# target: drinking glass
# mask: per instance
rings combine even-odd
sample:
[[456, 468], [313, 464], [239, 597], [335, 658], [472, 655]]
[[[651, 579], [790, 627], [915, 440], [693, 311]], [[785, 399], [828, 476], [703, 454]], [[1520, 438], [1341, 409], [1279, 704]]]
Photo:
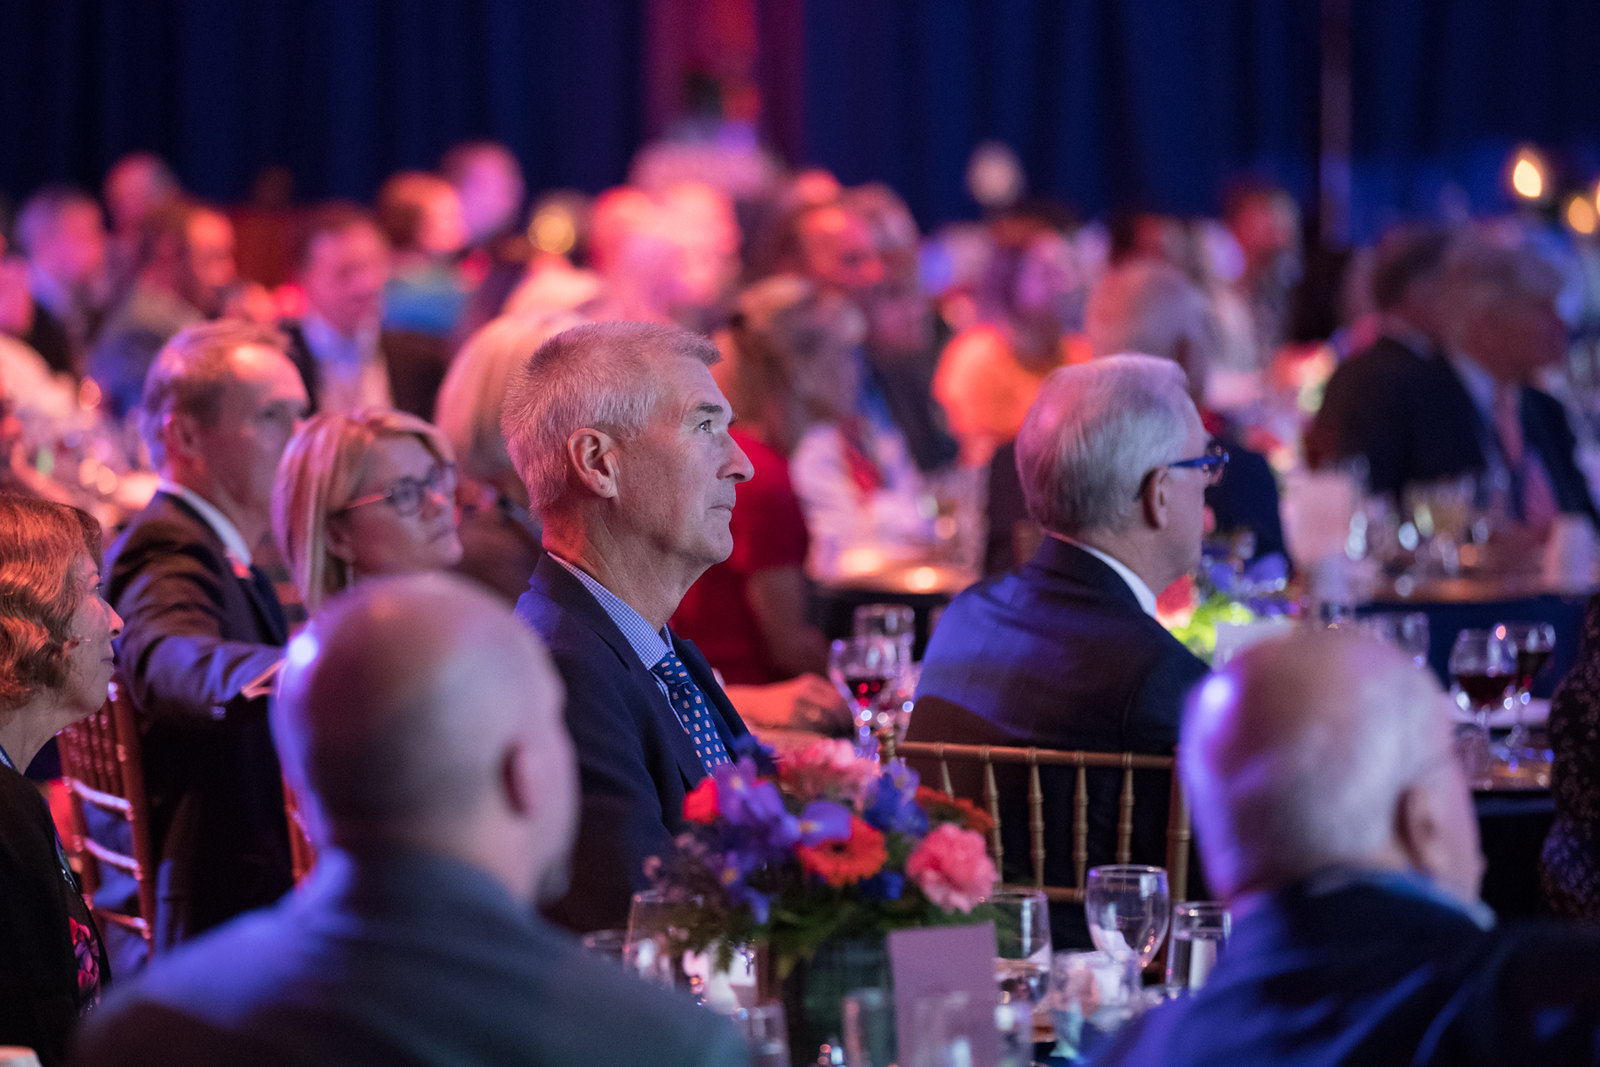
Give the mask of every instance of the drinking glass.
[[625, 952], [628, 942], [627, 930], [623, 929], [601, 929], [584, 934], [580, 939], [580, 946], [588, 953], [621, 963], [625, 958]]
[[995, 1010], [992, 1004], [976, 1000], [963, 991], [930, 994], [917, 999], [912, 1006], [915, 1046], [904, 1060], [905, 1067], [965, 1067], [994, 1058], [994, 1053], [984, 1057], [977, 1051], [982, 1045], [997, 1049], [998, 1039], [995, 1030]]
[[765, 1004], [737, 1010], [732, 1017], [748, 1043], [751, 1051], [750, 1064], [754, 1067], [790, 1067], [790, 1053], [785, 1019], [782, 1004]]
[[1125, 1008], [1122, 965], [1102, 951], [1063, 951], [1054, 954], [1047, 997], [1057, 1042], [1054, 1054], [1077, 1063], [1129, 1016]]
[[655, 889], [633, 894], [631, 901], [624, 954], [624, 963], [650, 982], [670, 988], [683, 988], [699, 994], [683, 967], [686, 933], [675, 921], [677, 911], [684, 905], [666, 899], [664, 894]]
[[994, 892], [986, 900], [994, 914], [997, 949], [995, 972], [1002, 1003], [1025, 998], [1029, 1004], [1040, 1003], [1046, 990], [1051, 958], [1051, 943], [1048, 900], [1042, 891], [1030, 889], [1002, 889]]
[[1088, 873], [1085, 890], [1085, 912], [1090, 934], [1096, 946], [1119, 963], [1123, 969], [1125, 998], [1130, 1010], [1137, 1012], [1141, 993], [1140, 971], [1154, 956], [1166, 935], [1171, 916], [1167, 872], [1161, 867], [1134, 865], [1111, 865], [1092, 868]]
[[1167, 984], [1170, 990], [1191, 992], [1204, 985], [1231, 933], [1231, 915], [1225, 904], [1213, 901], [1185, 901], [1174, 906], [1167, 969]]
[[851, 1067], [894, 1067], [898, 1057], [898, 1035], [894, 1000], [891, 991], [873, 986], [853, 991], [841, 999], [841, 1017], [846, 1057], [845, 1062]]
[[900, 726], [903, 672], [909, 663], [902, 655], [901, 644], [893, 638], [869, 635], [837, 640], [832, 643], [829, 661], [829, 675], [854, 711], [858, 745], [864, 751], [871, 749], [874, 741], [893, 739]]
[[1031, 1060], [1034, 1006], [1043, 1002], [1049, 979], [1051, 960], [1051, 944], [1048, 901], [1043, 891], [1032, 889], [999, 889], [989, 895], [985, 902], [993, 913], [997, 950], [995, 974], [999, 995], [996, 1020], [1010, 1051]]
[[879, 603], [858, 606], [853, 612], [853, 634], [858, 637], [887, 637], [902, 645], [904, 658], [910, 659], [915, 636], [915, 615], [913, 609], [908, 605]]
[[1409, 656], [1419, 668], [1427, 665], [1430, 646], [1430, 634], [1428, 616], [1423, 612], [1385, 612], [1369, 615], [1363, 622], [1368, 633], [1375, 638], [1390, 644]]
[[1453, 682], [1458, 705], [1472, 713], [1475, 722], [1457, 731], [1457, 748], [1470, 778], [1478, 787], [1488, 782], [1492, 762], [1489, 727], [1489, 713], [1496, 708], [1503, 708], [1516, 681], [1516, 667], [1514, 649], [1499, 629], [1467, 629], [1459, 632], [1449, 657], [1448, 670]]
[[1511, 622], [1498, 624], [1493, 628], [1512, 646], [1516, 677], [1513, 686], [1514, 725], [1504, 744], [1508, 759], [1544, 758], [1543, 753], [1530, 750], [1529, 732], [1524, 720], [1527, 706], [1531, 700], [1531, 689], [1553, 654], [1556, 634], [1553, 626], [1546, 622]]

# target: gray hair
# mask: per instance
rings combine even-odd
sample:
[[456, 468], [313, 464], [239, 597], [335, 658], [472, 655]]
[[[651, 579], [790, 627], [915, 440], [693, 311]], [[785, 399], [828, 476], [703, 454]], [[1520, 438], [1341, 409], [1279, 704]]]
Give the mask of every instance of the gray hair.
[[1318, 631], [1271, 640], [1246, 650], [1191, 691], [1180, 730], [1179, 770], [1190, 801], [1208, 879], [1219, 892], [1286, 885], [1329, 865], [1359, 863], [1390, 841], [1399, 796], [1440, 761], [1456, 758], [1448, 747], [1442, 694], [1430, 676], [1387, 646], [1337, 631]]
[[1017, 465], [1029, 516], [1048, 530], [1070, 535], [1078, 531], [1121, 529], [1133, 512], [1144, 476], [1154, 469], [1177, 458], [1196, 410], [1187, 393], [1184, 371], [1172, 361], [1131, 353], [1055, 370], [1045, 380], [1024, 421], [1016, 441]]
[[626, 438], [644, 428], [654, 409], [660, 388], [651, 364], [665, 355], [693, 358], [710, 367], [721, 357], [710, 340], [673, 326], [652, 323], [614, 321], [577, 326], [560, 333], [540, 346], [519, 370], [512, 374], [503, 406], [501, 424], [511, 461], [528, 489], [532, 511], [542, 512], [566, 494], [568, 469], [566, 443], [572, 434], [586, 426]]
[[1175, 359], [1183, 366], [1193, 386], [1200, 387], [1219, 346], [1218, 328], [1208, 299], [1181, 271], [1167, 264], [1151, 260], [1135, 260], [1107, 271], [1090, 292], [1086, 315], [1086, 333], [1093, 356], [1100, 357], [1135, 352]]

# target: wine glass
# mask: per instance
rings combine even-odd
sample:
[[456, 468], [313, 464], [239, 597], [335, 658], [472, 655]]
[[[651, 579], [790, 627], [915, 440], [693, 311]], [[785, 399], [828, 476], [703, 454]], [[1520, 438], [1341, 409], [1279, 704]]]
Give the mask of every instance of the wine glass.
[[1525, 722], [1526, 709], [1531, 700], [1531, 690], [1538, 676], [1545, 668], [1553, 653], [1556, 634], [1553, 626], [1546, 622], [1510, 622], [1497, 624], [1494, 629], [1512, 646], [1516, 677], [1513, 687], [1515, 721], [1510, 734], [1505, 741], [1506, 752], [1511, 759], [1544, 757], [1529, 748], [1529, 732]]
[[1031, 1049], [1033, 1006], [1042, 1003], [1049, 978], [1051, 959], [1051, 943], [1048, 900], [1040, 889], [998, 889], [985, 900], [993, 913], [997, 948], [995, 971], [1000, 1007], [997, 1017], [1005, 1022], [1004, 1029], [1019, 1049]]
[[1427, 665], [1430, 646], [1430, 634], [1428, 616], [1423, 612], [1384, 612], [1370, 615], [1364, 621], [1364, 626], [1372, 636], [1393, 646], [1410, 657], [1419, 668]]
[[906, 666], [899, 640], [883, 635], [863, 635], [833, 641], [830, 652], [828, 673], [854, 711], [858, 745], [864, 752], [871, 749], [874, 743], [892, 739], [897, 728], [902, 674]]
[[1130, 1012], [1137, 1013], [1141, 988], [1140, 972], [1156, 953], [1166, 935], [1171, 916], [1167, 872], [1161, 867], [1133, 865], [1112, 865], [1093, 868], [1088, 872], [1085, 890], [1085, 912], [1090, 934], [1096, 946], [1122, 966], [1125, 1000]]
[[1489, 743], [1489, 714], [1494, 709], [1503, 708], [1517, 679], [1514, 648], [1505, 638], [1503, 630], [1497, 629], [1466, 629], [1459, 632], [1450, 653], [1448, 665], [1458, 705], [1472, 713], [1475, 722], [1457, 731], [1457, 747], [1470, 777], [1478, 786], [1488, 781], [1491, 764], [1491, 751]]

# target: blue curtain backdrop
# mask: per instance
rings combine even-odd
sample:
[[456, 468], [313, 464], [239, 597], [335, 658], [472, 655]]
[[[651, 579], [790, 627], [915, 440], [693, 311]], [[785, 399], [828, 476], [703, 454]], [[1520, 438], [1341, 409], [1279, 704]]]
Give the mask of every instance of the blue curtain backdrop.
[[449, 144], [470, 136], [491, 136], [507, 142], [521, 157], [532, 186], [598, 189], [620, 180], [641, 136], [642, 0], [8, 0], [0, 5], [0, 186], [15, 199], [45, 181], [73, 180], [95, 189], [107, 166], [125, 151], [144, 147], [164, 154], [194, 191], [220, 200], [240, 200], [261, 167], [281, 163], [293, 169], [301, 197], [370, 197], [385, 175], [401, 167], [433, 167]]
[[808, 161], [832, 167], [848, 183], [880, 177], [902, 192], [924, 224], [976, 211], [964, 187], [964, 165], [974, 145], [989, 138], [1004, 142], [1020, 153], [1034, 193], [1062, 199], [1087, 216], [1134, 203], [1182, 213], [1214, 212], [1226, 179], [1245, 170], [1283, 183], [1299, 196], [1311, 195], [1316, 166], [1318, 107], [1318, 5], [1312, 0], [929, 0], [871, 3], [856, 0], [807, 0], [805, 154]]
[[1352, 220], [1357, 236], [1373, 234], [1396, 217], [1434, 214], [1463, 198], [1477, 211], [1507, 207], [1506, 163], [1518, 144], [1527, 140], [1547, 150], [1560, 178], [1575, 186], [1600, 177], [1600, 5], [1590, 0], [1353, 0], [1351, 21], [1354, 136]]
[[[109, 162], [131, 148], [151, 148], [171, 158], [188, 185], [207, 197], [238, 200], [263, 165], [288, 164], [302, 197], [369, 196], [386, 174], [402, 166], [432, 166], [447, 145], [466, 136], [498, 136], [519, 152], [533, 186], [596, 189], [620, 181], [644, 132], [645, 0], [3, 0], [0, 4], [0, 188], [15, 200], [46, 180], [96, 185]], [[1244, 171], [1281, 181], [1308, 203], [1315, 192], [1321, 4], [1316, 0], [757, 0], [767, 65], [783, 67], [780, 134], [795, 160], [831, 166], [847, 181], [886, 180], [905, 194], [924, 225], [974, 214], [962, 173], [973, 145], [989, 137], [1010, 143], [1024, 159], [1034, 192], [1063, 199], [1088, 216], [1122, 205], [1213, 213], [1227, 178]], [[1546, 146], [1574, 181], [1600, 176], [1600, 3], [1583, 0], [1349, 0], [1353, 83], [1352, 224], [1358, 239], [1398, 216], [1434, 213], [1453, 198], [1481, 211], [1505, 207], [1503, 162], [1521, 139]]]

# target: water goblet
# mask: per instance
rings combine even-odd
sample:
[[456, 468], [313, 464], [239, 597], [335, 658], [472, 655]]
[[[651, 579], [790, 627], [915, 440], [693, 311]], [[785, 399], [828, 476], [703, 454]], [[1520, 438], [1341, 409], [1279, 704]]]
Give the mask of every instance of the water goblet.
[[1090, 934], [1097, 948], [1117, 961], [1123, 967], [1125, 1000], [1130, 1012], [1137, 1013], [1141, 1000], [1141, 972], [1158, 950], [1166, 935], [1171, 916], [1167, 872], [1161, 867], [1134, 865], [1110, 865], [1093, 868], [1088, 872], [1085, 890], [1085, 912]]

